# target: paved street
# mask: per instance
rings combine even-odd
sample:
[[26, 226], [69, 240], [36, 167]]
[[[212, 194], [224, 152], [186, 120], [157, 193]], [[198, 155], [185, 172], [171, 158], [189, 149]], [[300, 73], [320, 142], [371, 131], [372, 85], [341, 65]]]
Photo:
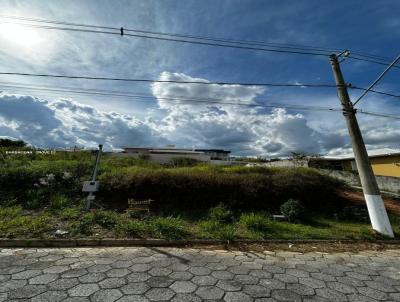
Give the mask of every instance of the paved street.
[[246, 302], [253, 301], [400, 301], [400, 250], [391, 250], [383, 252], [338, 253], [334, 254], [319, 253], [269, 252], [239, 252], [235, 251], [165, 248], [68, 248], [64, 249], [2, 249], [0, 253], [0, 301], [136, 301], [188, 301], [217, 300]]

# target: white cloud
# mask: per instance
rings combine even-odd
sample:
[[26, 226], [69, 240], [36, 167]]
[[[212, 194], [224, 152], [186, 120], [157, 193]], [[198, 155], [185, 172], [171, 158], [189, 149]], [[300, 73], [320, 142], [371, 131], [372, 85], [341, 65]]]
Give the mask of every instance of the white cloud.
[[166, 143], [165, 139], [160, 138], [148, 125], [132, 117], [113, 112], [101, 112], [90, 106], [84, 105], [68, 100], [49, 101], [28, 96], [8, 95], [1, 94], [0, 99], [0, 127], [1, 135], [22, 139], [33, 145], [41, 147], [64, 147], [77, 145], [89, 147], [93, 147], [100, 143], [104, 144], [106, 149], [114, 149], [126, 145], [151, 145], [155, 143]]
[[[153, 93], [158, 100], [160, 108], [166, 110], [166, 115], [157, 127], [160, 132], [168, 137], [172, 137], [182, 144], [231, 149], [238, 153], [247, 154], [259, 154], [267, 156], [277, 156], [288, 155], [292, 152], [316, 153], [325, 152], [325, 146], [331, 145], [336, 146], [343, 144], [343, 138], [338, 134], [329, 134], [320, 132], [310, 127], [304, 115], [288, 113], [285, 109], [275, 109], [265, 113], [266, 109], [223, 104], [223, 102], [232, 102], [254, 104], [257, 96], [263, 93], [265, 89], [255, 86], [219, 85], [193, 85], [162, 83], [157, 83], [152, 86]], [[221, 99], [221, 103], [196, 105], [192, 103], [178, 102], [171, 102], [162, 98], [166, 96], [173, 96], [177, 94], [181, 97], [190, 98], [212, 99], [216, 98]], [[208, 82], [204, 79], [194, 78], [184, 74], [163, 72], [160, 77], [161, 80], [196, 81]]]
[[[105, 112], [88, 105], [65, 99], [47, 100], [26, 96], [0, 94], [0, 135], [22, 139], [33, 145], [43, 147], [61, 147], [77, 145], [93, 147], [100, 143], [104, 144], [106, 148], [113, 149], [126, 145], [161, 146], [171, 143], [181, 147], [222, 148], [230, 150], [235, 154], [258, 155], [273, 157], [290, 155], [292, 151], [313, 154], [336, 154], [348, 152], [350, 147], [347, 132], [340, 114], [321, 112], [312, 112], [306, 115], [279, 108], [271, 110], [259, 107], [240, 106], [236, 104], [226, 104], [222, 102], [232, 102], [253, 104], [258, 96], [264, 92], [263, 88], [252, 86], [224, 85], [188, 85], [172, 83], [157, 83], [151, 87], [159, 108], [156, 112], [149, 111], [147, 115], [141, 118], [114, 112]], [[369, 116], [359, 119], [368, 148], [394, 147], [400, 140], [399, 122], [386, 123], [381, 119]], [[194, 81], [208, 81], [200, 78], [193, 78], [185, 74], [163, 72], [159, 78], [163, 80]], [[221, 103], [215, 103], [175, 102], [164, 98], [178, 95], [182, 98], [221, 99]]]

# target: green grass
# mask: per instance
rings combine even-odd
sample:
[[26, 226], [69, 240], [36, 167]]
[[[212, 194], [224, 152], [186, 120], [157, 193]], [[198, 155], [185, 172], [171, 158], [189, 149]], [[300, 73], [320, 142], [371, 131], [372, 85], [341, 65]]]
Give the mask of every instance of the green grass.
[[[288, 169], [278, 168], [230, 166], [226, 167], [182, 162], [174, 166], [154, 164], [144, 159], [111, 157], [106, 155], [102, 157], [99, 172], [100, 190], [96, 195], [96, 200], [109, 208], [127, 203], [128, 198], [152, 199], [151, 215], [133, 215], [107, 210], [98, 210], [88, 213], [84, 212], [82, 205], [82, 181], [90, 178], [95, 155], [90, 152], [62, 152], [51, 155], [34, 154], [27, 156], [8, 156], [0, 148], [0, 238], [27, 238], [52, 237], [57, 229], [67, 230], [70, 238], [96, 236], [96, 238], [107, 237], [185, 239], [198, 238], [221, 239], [231, 241], [237, 239], [366, 239], [375, 238], [369, 223], [333, 218], [333, 213], [339, 213], [347, 201], [337, 195], [338, 189], [343, 188], [343, 184], [331, 178], [320, 175], [316, 170], [305, 168]], [[281, 222], [272, 220], [269, 215], [278, 213], [281, 204], [290, 198], [299, 199], [306, 209], [309, 217], [300, 223]], [[400, 217], [391, 215], [391, 221], [396, 234], [400, 234]]]
[[[131, 218], [128, 214], [104, 210], [97, 210], [87, 213], [80, 207], [71, 207], [55, 212], [51, 209], [38, 211], [26, 210], [18, 206], [0, 207], [0, 238], [35, 238], [52, 237], [57, 229], [68, 230], [70, 238], [95, 236], [99, 238], [105, 237], [128, 238], [194, 239], [200, 238], [230, 240], [245, 239], [259, 240], [264, 239], [372, 239], [380, 237], [371, 231], [370, 223], [334, 219], [314, 212], [306, 222], [296, 223], [273, 221], [266, 212], [234, 213], [232, 220], [222, 222], [208, 213], [195, 219], [175, 216], [159, 216], [155, 214], [141, 218]], [[400, 216], [389, 215], [392, 225], [396, 234], [400, 234]]]
[[3, 218], [0, 222], [0, 237], [4, 238], [27, 237], [34, 237], [38, 238], [45, 237], [46, 233], [51, 230], [50, 221], [50, 215], [47, 213], [34, 216], [28, 216], [24, 215], [22, 216], [18, 215], [14, 217]]
[[187, 229], [186, 222], [180, 218], [170, 217], [158, 217], [151, 220], [150, 223], [152, 230], [152, 234], [156, 237], [170, 239], [180, 239], [184, 238], [189, 237], [190, 233]]

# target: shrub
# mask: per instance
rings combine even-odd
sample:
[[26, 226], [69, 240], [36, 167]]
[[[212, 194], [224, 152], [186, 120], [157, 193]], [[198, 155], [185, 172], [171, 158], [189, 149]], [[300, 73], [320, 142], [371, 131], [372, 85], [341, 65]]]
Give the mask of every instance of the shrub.
[[361, 222], [367, 222], [369, 221], [369, 217], [368, 212], [366, 207], [362, 205], [358, 206], [356, 205], [354, 206], [348, 206], [343, 208], [339, 215], [339, 218], [347, 220], [351, 220]]
[[271, 228], [269, 217], [267, 215], [259, 213], [250, 213], [248, 214], [242, 214], [240, 218], [239, 223], [248, 229], [255, 232], [264, 232]]
[[46, 206], [48, 203], [49, 197], [49, 193], [47, 189], [43, 189], [39, 188], [40, 189], [32, 189], [27, 191], [27, 194], [26, 199], [24, 205], [27, 209], [38, 209], [38, 208]]
[[161, 218], [156, 218], [152, 220], [151, 225], [153, 229], [153, 233], [158, 237], [161, 237], [171, 239], [178, 239], [182, 238], [187, 237], [189, 233], [186, 229], [186, 226], [184, 221], [178, 218], [170, 217], [159, 217]]
[[232, 241], [235, 239], [236, 231], [236, 230], [235, 226], [231, 225], [224, 225], [220, 227], [216, 234], [218, 238], [223, 240]]
[[70, 225], [71, 233], [76, 235], [77, 234], [89, 235], [92, 233], [92, 229], [94, 220], [94, 216], [93, 213], [85, 213], [87, 214], [83, 215], [79, 221], [72, 222]]
[[[273, 169], [262, 167], [253, 170], [249, 168], [235, 167], [225, 167], [202, 165], [191, 167], [182, 167], [168, 168], [164, 167], [152, 168], [135, 166], [122, 168], [104, 173], [100, 177], [102, 185], [97, 196], [104, 201], [126, 200], [130, 198], [155, 200], [152, 204], [152, 210], [171, 208], [178, 209], [186, 209], [195, 204], [197, 209], [205, 210], [222, 203], [232, 209], [249, 210], [253, 211], [260, 210], [274, 211], [278, 210], [282, 202], [292, 198], [305, 201], [305, 206], [330, 211], [329, 206], [340, 209], [342, 200], [337, 194], [337, 188], [341, 186], [339, 182], [329, 177], [323, 176], [314, 170], [302, 168], [294, 169]], [[324, 207], [321, 206], [321, 200], [325, 200]]]
[[81, 209], [77, 208], [64, 208], [66, 209], [61, 210], [59, 214], [61, 219], [66, 220], [71, 220], [76, 219], [81, 215], [82, 211]]
[[61, 194], [56, 194], [50, 198], [50, 208], [55, 211], [61, 210], [62, 209], [66, 207], [70, 204], [70, 200], [65, 195]]
[[125, 235], [129, 237], [142, 237], [146, 232], [146, 227], [145, 223], [142, 222], [137, 220], [126, 220], [122, 219], [124, 220], [119, 221], [116, 227], [116, 233], [119, 234]]
[[223, 204], [221, 203], [217, 205], [217, 206], [210, 209], [209, 208], [208, 217], [211, 219], [221, 223], [227, 223], [232, 221], [233, 220], [233, 216], [232, 212]]
[[174, 166], [175, 167], [188, 167], [195, 166], [200, 163], [198, 160], [192, 158], [176, 157], [177, 158], [172, 158], [170, 161], [170, 165]]
[[236, 228], [234, 225], [228, 224], [223, 224], [215, 220], [205, 220], [198, 223], [198, 226], [200, 230], [200, 233], [201, 237], [206, 238], [212, 238], [226, 240], [231, 241], [235, 238], [236, 232]]
[[101, 211], [95, 211], [94, 214], [94, 222], [103, 227], [107, 229], [111, 229], [114, 228], [117, 223], [118, 219], [118, 214], [114, 212], [110, 211], [105, 211], [99, 210]]
[[22, 215], [23, 213], [23, 211], [21, 207], [19, 206], [15, 206], [11, 207], [6, 207], [4, 208], [0, 207], [0, 221], [3, 220], [8, 220]]
[[302, 204], [298, 200], [290, 199], [288, 201], [281, 205], [280, 209], [283, 215], [285, 215], [287, 219], [291, 222], [299, 221], [300, 220], [304, 218], [305, 214], [305, 209]]
[[208, 234], [215, 234], [221, 226], [221, 225], [218, 221], [212, 220], [205, 220], [200, 222], [199, 221], [198, 227], [199, 225], [200, 230]]
[[4, 219], [0, 220], [0, 237], [5, 237], [12, 238], [16, 236], [38, 237], [44, 235], [45, 232], [51, 229], [50, 223], [49, 225], [50, 217], [48, 214], [43, 214], [36, 216], [17, 216], [10, 219]]

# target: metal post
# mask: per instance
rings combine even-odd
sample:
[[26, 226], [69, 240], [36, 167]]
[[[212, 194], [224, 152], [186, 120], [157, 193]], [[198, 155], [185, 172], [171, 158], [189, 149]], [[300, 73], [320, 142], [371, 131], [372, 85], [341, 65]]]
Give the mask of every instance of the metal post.
[[[100, 156], [102, 151], [102, 146], [100, 143], [99, 148], [99, 149], [96, 155], [95, 167], [94, 168], [92, 175], [92, 181], [95, 181], [98, 173], [98, 168], [100, 160]], [[88, 211], [90, 210], [91, 202], [95, 197], [93, 193], [94, 192], [89, 192], [89, 194], [87, 197], [86, 208], [85, 206], [86, 211]]]
[[342, 105], [344, 118], [345, 117], [351, 141], [357, 167], [363, 190], [372, 226], [373, 229], [380, 233], [393, 238], [394, 236], [392, 228], [373, 172], [362, 136], [356, 117], [356, 110], [354, 109], [349, 97], [347, 89], [340, 67], [337, 56], [334, 54], [330, 56], [331, 64], [338, 91], [338, 95]]

